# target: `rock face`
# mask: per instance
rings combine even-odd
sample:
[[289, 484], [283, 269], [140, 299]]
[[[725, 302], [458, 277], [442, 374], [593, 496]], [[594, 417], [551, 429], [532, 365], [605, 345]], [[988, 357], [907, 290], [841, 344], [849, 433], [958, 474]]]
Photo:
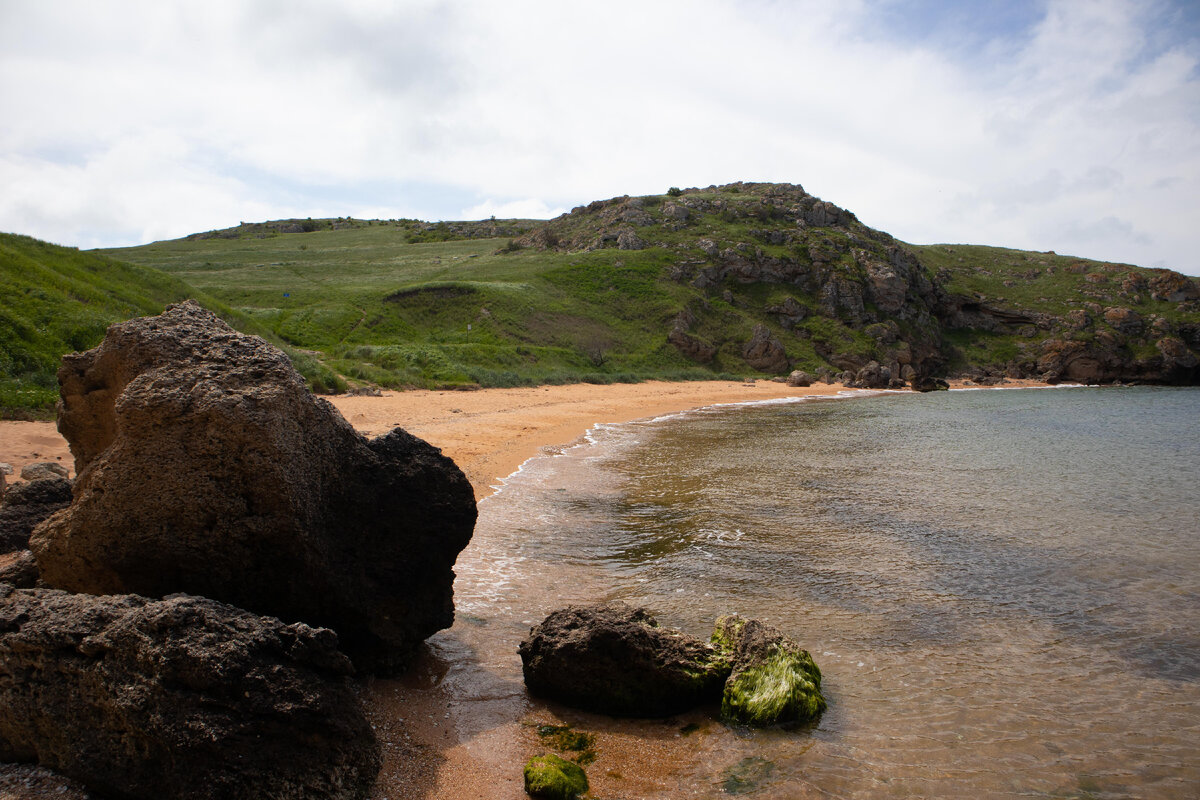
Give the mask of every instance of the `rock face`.
[[60, 476], [16, 485], [7, 491], [0, 506], [0, 554], [25, 549], [35, 527], [55, 512], [67, 507], [72, 499], [72, 482]]
[[758, 726], [807, 722], [819, 716], [827, 706], [820, 691], [821, 674], [808, 652], [778, 631], [756, 620], [748, 620], [732, 615], [718, 620], [712, 641], [729, 655], [732, 670], [725, 684], [721, 706], [722, 716], [730, 721]]
[[353, 671], [331, 631], [257, 616], [202, 598], [179, 596], [158, 602], [135, 596], [94, 597], [49, 590], [19, 590], [0, 584], [0, 754], [0, 760], [35, 762], [70, 776], [105, 796], [152, 800], [256, 800], [260, 798], [366, 798], [380, 764], [379, 748], [346, 678]]
[[473, 492], [463, 473], [437, 449], [399, 429], [368, 442], [326, 401], [312, 397], [284, 354], [259, 338], [238, 333], [191, 301], [169, 307], [162, 315], [114, 325], [96, 350], [66, 356], [59, 372], [62, 398], [59, 425], [76, 459], [75, 503], [43, 523], [30, 542], [47, 586], [97, 594], [132, 593], [157, 597], [179, 592], [206, 596], [263, 614], [333, 629], [358, 668], [386, 672], [403, 668], [422, 639], [453, 623], [452, 567], [459, 551], [469, 542], [476, 516]]
[[788, 370], [789, 362], [784, 346], [771, 332], [765, 325], [760, 324], [755, 326], [751, 340], [746, 343], [743, 348], [743, 358], [752, 368], [769, 373], [780, 373]]
[[550, 614], [520, 645], [525, 682], [531, 692], [578, 708], [618, 716], [658, 717], [667, 716], [717, 698], [729, 667], [711, 645], [679, 632], [658, 627], [657, 621], [647, 610], [618, 603], [609, 605], [571, 606]]

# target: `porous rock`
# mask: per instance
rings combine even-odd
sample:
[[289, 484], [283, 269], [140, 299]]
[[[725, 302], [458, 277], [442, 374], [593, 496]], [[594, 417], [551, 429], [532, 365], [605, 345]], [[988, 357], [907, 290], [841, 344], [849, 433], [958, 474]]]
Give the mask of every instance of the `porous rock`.
[[786, 385], [794, 387], [810, 387], [814, 380], [812, 376], [808, 373], [800, 370], [797, 370], [790, 373], [786, 379]]
[[361, 670], [389, 672], [406, 667], [420, 641], [453, 623], [452, 565], [470, 538], [476, 515], [472, 488], [460, 470], [437, 449], [399, 429], [369, 441], [355, 431], [327, 401], [312, 396], [284, 354], [260, 338], [242, 335], [192, 301], [170, 306], [160, 315], [113, 325], [97, 349], [63, 358], [59, 425], [76, 459], [75, 503], [42, 524], [30, 541], [47, 586], [97, 594], [130, 593], [158, 597], [177, 592], [206, 596], [263, 614], [335, 629], [343, 648]]
[[0, 553], [7, 553], [25, 549], [35, 527], [55, 512], [67, 507], [72, 499], [72, 484], [69, 479], [57, 477], [17, 484], [9, 488], [0, 504]]
[[160, 601], [130, 595], [97, 597], [44, 589], [20, 590], [0, 584], [0, 752], [0, 760], [37, 763], [72, 777], [103, 796], [151, 800], [223, 800], [365, 798], [380, 766], [379, 748], [347, 679], [352, 670], [331, 631], [257, 616], [208, 599], [180, 595]]
[[659, 717], [677, 713], [716, 698], [729, 668], [713, 645], [678, 631], [660, 627], [648, 610], [615, 603], [586, 606], [570, 606], [550, 614], [542, 623], [532, 629], [519, 648], [526, 686], [531, 692], [577, 708], [618, 716]]
[[779, 631], [757, 620], [747, 620], [734, 614], [718, 619], [712, 640], [727, 656], [732, 668], [724, 687], [721, 708], [722, 716], [729, 721], [757, 726], [803, 723], [817, 718], [827, 706], [820, 689], [821, 673], [808, 652]]
[[26, 481], [33, 481], [57, 478], [69, 478], [69, 470], [64, 466], [56, 462], [37, 462], [23, 466], [20, 472], [20, 477]]
[[0, 555], [0, 583], [10, 584], [17, 588], [34, 588], [39, 580], [39, 574], [36, 562], [31, 551], [27, 550], [21, 550]]

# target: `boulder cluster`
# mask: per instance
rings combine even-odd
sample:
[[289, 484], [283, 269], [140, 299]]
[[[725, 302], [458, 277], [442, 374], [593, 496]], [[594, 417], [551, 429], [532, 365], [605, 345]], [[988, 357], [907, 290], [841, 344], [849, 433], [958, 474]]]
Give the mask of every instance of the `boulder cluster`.
[[9, 489], [0, 510], [0, 573], [0, 760], [33, 762], [62, 772], [101, 794], [131, 798], [366, 798], [380, 765], [379, 748], [348, 680], [353, 673], [392, 673], [407, 667], [423, 639], [453, 622], [452, 565], [471, 537], [476, 513], [472, 489], [461, 471], [435, 448], [399, 429], [370, 441], [359, 435], [327, 401], [312, 397], [284, 354], [258, 337], [244, 336], [191, 301], [171, 306], [161, 315], [114, 325], [97, 349], [63, 358], [59, 426], [76, 460], [74, 484], [57, 475]]
[[531, 693], [588, 711], [626, 717], [664, 717], [705, 704], [721, 702], [721, 716], [729, 722], [754, 726], [790, 725], [814, 721], [827, 707], [820, 690], [821, 674], [808, 652], [784, 634], [760, 622], [733, 615], [720, 618], [710, 639], [705, 641], [673, 629], [662, 628], [648, 610], [620, 603], [570, 607], [551, 613], [520, 645], [525, 683]]

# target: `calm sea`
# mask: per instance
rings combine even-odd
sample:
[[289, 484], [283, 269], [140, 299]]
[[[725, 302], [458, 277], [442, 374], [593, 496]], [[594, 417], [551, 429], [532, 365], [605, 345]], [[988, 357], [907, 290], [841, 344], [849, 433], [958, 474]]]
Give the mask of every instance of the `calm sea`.
[[520, 680], [513, 649], [530, 625], [565, 603], [618, 598], [650, 607], [662, 623], [707, 636], [717, 615], [733, 612], [769, 621], [808, 648], [824, 672], [829, 709], [813, 729], [785, 732], [708, 727], [682, 744], [696, 756], [680, 767], [680, 795], [720, 797], [732, 791], [766, 798], [970, 797], [1196, 798], [1200, 792], [1200, 390], [1157, 388], [1062, 388], [907, 394], [714, 408], [646, 422], [593, 428], [586, 443], [531, 461], [482, 507], [476, 543], [462, 556], [456, 588], [460, 623], [485, 666]]

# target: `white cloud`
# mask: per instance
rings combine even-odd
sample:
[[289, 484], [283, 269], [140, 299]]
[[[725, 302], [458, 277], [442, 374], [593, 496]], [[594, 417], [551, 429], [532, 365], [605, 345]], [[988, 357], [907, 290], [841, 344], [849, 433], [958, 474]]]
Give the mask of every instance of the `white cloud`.
[[460, 215], [460, 219], [473, 220], [494, 217], [500, 219], [549, 219], [565, 213], [568, 209], [560, 207], [551, 208], [543, 200], [535, 198], [501, 202], [491, 199], [486, 200], [463, 210]]
[[1037, 25], [969, 31], [974, 50], [951, 49], [954, 25], [970, 24], [971, 13], [949, 14], [924, 26], [940, 33], [928, 41], [901, 38], [878, 20], [904, 3], [861, 0], [846, 3], [701, 0], [583, 4], [528, 0], [500, 4], [481, 0], [321, 3], [212, 0], [202, 5], [131, 1], [115, 4], [46, 0], [38, 4], [0, 4], [0, 94], [7, 110], [0, 124], [0, 227], [76, 244], [116, 244], [278, 216], [542, 216], [599, 198], [744, 179], [795, 182], [905, 240], [986, 242], [1200, 271], [1193, 231], [1200, 186], [1200, 42], [1174, 36], [1166, 22], [1188, 11], [1186, 6], [1128, 0], [1050, 1]]

